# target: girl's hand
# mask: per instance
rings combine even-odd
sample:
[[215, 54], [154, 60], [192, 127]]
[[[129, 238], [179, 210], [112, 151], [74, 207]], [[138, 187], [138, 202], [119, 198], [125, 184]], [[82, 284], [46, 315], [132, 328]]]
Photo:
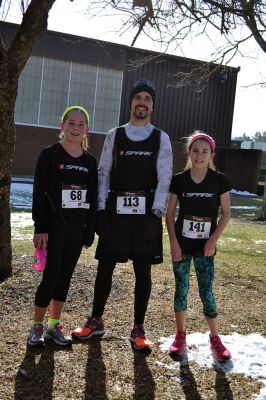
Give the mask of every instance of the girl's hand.
[[216, 240], [213, 238], [211, 236], [205, 244], [204, 249], [204, 256], [207, 257], [213, 256], [215, 254], [216, 246]]
[[182, 252], [179, 244], [177, 240], [175, 240], [170, 244], [171, 246], [171, 254], [173, 262], [180, 261], [182, 260]]
[[48, 233], [36, 233], [38, 234], [34, 234], [33, 240], [34, 246], [35, 248], [40, 249], [45, 249], [47, 248], [48, 238]]

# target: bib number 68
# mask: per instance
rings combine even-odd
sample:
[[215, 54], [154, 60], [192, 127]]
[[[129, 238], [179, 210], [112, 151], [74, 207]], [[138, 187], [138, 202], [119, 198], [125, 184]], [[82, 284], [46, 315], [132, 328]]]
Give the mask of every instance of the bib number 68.
[[72, 190], [70, 194], [70, 197], [72, 201], [76, 201], [76, 200], [80, 201], [82, 198], [82, 191], [80, 190]]

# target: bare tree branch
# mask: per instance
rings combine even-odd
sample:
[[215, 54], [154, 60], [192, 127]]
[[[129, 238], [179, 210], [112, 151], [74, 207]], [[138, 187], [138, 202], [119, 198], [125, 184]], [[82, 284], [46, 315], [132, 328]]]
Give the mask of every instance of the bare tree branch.
[[47, 27], [48, 11], [52, 6], [55, 0], [44, 0], [40, 2], [39, 0], [32, 0], [29, 5], [26, 12], [23, 16], [22, 22], [17, 33], [14, 38], [8, 50], [8, 54], [9, 68], [12, 72], [13, 79], [17, 79], [25, 65], [32, 51], [32, 49], [39, 39], [41, 35]]
[[[163, 49], [162, 54], [171, 46], [178, 48], [184, 55], [183, 44], [187, 38], [205, 37], [212, 45], [214, 49], [208, 61], [220, 65], [228, 65], [237, 54], [243, 57], [245, 53], [245, 44], [253, 40], [257, 43], [259, 51], [266, 52], [266, 0], [102, 0], [90, 0], [90, 13], [105, 15], [115, 12], [124, 17], [120, 30], [121, 35], [130, 29], [134, 32], [131, 46], [135, 45], [141, 34], [151, 38], [159, 43]], [[213, 69], [209, 69], [206, 62], [199, 70], [196, 66], [193, 73], [184, 71], [176, 74], [176, 85], [191, 85], [197, 89], [205, 85], [207, 76], [211, 77]], [[217, 44], [215, 32], [219, 33], [223, 39], [223, 44]], [[151, 61], [149, 57], [140, 61], [137, 64]], [[196, 76], [198, 81], [196, 85]]]
[[[132, 45], [135, 44], [141, 33], [152, 37], [155, 33], [159, 34], [160, 42], [167, 44], [174, 41], [180, 46], [189, 33], [193, 35], [197, 30], [205, 34], [209, 29], [213, 29], [221, 34], [233, 49], [239, 49], [241, 44], [247, 39], [253, 38], [263, 52], [266, 52], [266, 2], [263, 0], [172, 0], [165, 1], [159, 0], [106, 0], [101, 1], [95, 0], [91, 0], [91, 10], [105, 10], [104, 13], [108, 13], [113, 10], [117, 11], [127, 19], [124, 22], [129, 29], [137, 30], [133, 38]], [[241, 37], [234, 37], [237, 28], [244, 28]]]

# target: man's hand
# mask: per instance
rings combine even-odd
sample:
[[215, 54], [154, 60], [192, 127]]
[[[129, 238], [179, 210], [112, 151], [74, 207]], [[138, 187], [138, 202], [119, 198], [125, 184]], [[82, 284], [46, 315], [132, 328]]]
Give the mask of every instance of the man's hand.
[[105, 209], [97, 211], [96, 216], [96, 232], [99, 237], [101, 236], [103, 237], [108, 235], [109, 231], [109, 226], [106, 214], [106, 210]]
[[161, 210], [156, 208], [157, 209], [152, 209], [151, 212], [152, 215], [158, 217], [156, 218], [161, 218], [162, 216], [162, 212]]

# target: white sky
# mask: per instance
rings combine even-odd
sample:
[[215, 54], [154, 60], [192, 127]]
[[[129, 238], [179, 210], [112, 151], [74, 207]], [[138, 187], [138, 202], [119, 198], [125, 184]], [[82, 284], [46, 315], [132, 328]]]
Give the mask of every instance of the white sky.
[[[249, 56], [244, 58], [239, 56], [233, 59], [230, 65], [236, 67], [240, 66], [240, 71], [238, 74], [238, 79], [235, 103], [232, 137], [241, 136], [244, 132], [251, 136], [257, 131], [266, 131], [265, 103], [266, 105], [266, 88], [254, 86], [247, 89], [243, 87], [256, 82], [266, 81], [266, 55], [258, 47], [255, 41], [251, 40], [249, 47], [245, 44], [245, 54]], [[87, 0], [72, 1], [68, 0], [57, 0], [49, 14], [48, 29], [86, 37], [94, 38], [127, 45], [130, 45], [135, 32], [129, 30], [121, 36], [116, 32], [121, 24], [121, 17], [95, 17], [93, 18], [85, 13], [84, 5], [90, 2]], [[186, 52], [182, 54], [172, 50], [172, 54], [203, 60], [210, 51], [210, 47], [207, 42], [200, 39], [187, 42], [185, 48]], [[160, 51], [158, 44], [141, 36], [136, 42], [135, 47], [142, 48], [154, 51]], [[19, 0], [13, 0], [14, 8], [8, 13], [7, 21], [19, 23], [18, 14], [15, 6], [19, 4]]]

